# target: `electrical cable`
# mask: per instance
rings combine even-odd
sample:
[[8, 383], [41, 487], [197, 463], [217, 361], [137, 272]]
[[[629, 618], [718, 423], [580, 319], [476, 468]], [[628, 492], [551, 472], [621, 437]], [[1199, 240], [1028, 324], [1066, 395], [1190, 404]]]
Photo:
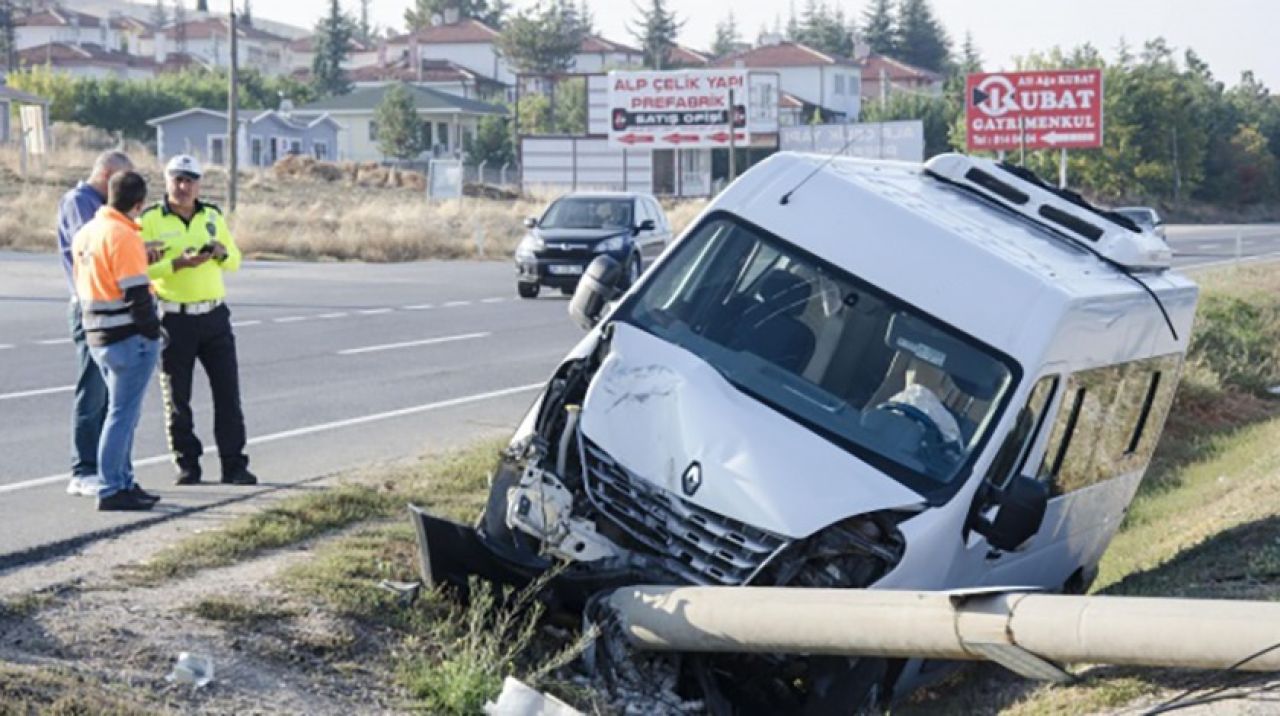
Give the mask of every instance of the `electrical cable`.
[[1276, 650], [1280, 649], [1280, 642], [1253, 653], [1225, 668], [1210, 675], [1196, 684], [1150, 710], [1144, 712], [1144, 716], [1153, 716], [1207, 702], [1202, 700], [1238, 686], [1256, 677], [1250, 677], [1241, 682], [1231, 683], [1218, 687], [1207, 692], [1197, 699], [1190, 701], [1182, 701], [1189, 696], [1202, 690], [1215, 679], [1225, 676], [1230, 676], [1249, 663]]

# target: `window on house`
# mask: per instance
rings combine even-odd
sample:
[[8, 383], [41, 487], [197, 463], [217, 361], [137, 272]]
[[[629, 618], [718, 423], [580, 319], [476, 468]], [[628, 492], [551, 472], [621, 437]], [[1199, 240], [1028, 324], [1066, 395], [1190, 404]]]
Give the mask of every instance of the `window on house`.
[[845, 94], [845, 79], [844, 75], [838, 74], [834, 78], [834, 93], [837, 97]]
[[370, 120], [368, 127], [368, 137], [369, 141], [377, 142], [378, 138], [378, 123], [374, 120]]
[[289, 139], [289, 155], [301, 155], [303, 145], [301, 139]]
[[251, 154], [251, 164], [254, 166], [263, 166], [263, 141], [261, 137], [253, 137], [250, 142]]
[[221, 165], [225, 163], [226, 136], [209, 136], [208, 152], [209, 162], [214, 165]]

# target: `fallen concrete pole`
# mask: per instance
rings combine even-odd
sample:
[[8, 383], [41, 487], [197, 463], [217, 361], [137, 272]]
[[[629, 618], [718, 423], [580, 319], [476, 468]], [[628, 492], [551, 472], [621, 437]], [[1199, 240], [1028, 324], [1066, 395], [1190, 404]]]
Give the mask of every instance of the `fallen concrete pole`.
[[[1215, 600], [1054, 595], [1022, 592], [925, 592], [747, 587], [675, 587], [643, 586], [615, 590], [607, 599], [632, 646], [642, 650], [696, 652], [781, 653], [995, 661], [1028, 677], [1061, 680], [1072, 678], [1052, 662], [1106, 664], [1215, 669], [1226, 668], [1280, 643], [1280, 603]], [[1279, 647], [1239, 667], [1251, 671], [1280, 671]]]

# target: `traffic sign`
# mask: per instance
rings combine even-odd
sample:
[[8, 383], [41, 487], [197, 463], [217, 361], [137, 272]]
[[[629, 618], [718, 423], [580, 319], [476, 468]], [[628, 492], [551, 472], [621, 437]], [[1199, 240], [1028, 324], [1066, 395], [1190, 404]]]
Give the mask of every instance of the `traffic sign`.
[[1101, 69], [1080, 69], [969, 74], [966, 81], [966, 120], [967, 148], [972, 151], [1098, 148], [1103, 144], [1103, 85]]
[[747, 71], [743, 69], [609, 72], [609, 143], [616, 147], [675, 148], [729, 146], [730, 142], [749, 142], [748, 120], [750, 95]]

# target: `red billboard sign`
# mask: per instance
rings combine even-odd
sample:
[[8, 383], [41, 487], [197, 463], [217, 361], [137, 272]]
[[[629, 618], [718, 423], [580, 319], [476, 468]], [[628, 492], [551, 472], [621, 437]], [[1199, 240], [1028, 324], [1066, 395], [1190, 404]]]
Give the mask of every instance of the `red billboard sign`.
[[970, 151], [988, 151], [1026, 149], [1068, 149], [1101, 147], [1103, 138], [1102, 75], [1099, 69], [1082, 69], [974, 74], [968, 75], [966, 82], [966, 114], [967, 146]]

